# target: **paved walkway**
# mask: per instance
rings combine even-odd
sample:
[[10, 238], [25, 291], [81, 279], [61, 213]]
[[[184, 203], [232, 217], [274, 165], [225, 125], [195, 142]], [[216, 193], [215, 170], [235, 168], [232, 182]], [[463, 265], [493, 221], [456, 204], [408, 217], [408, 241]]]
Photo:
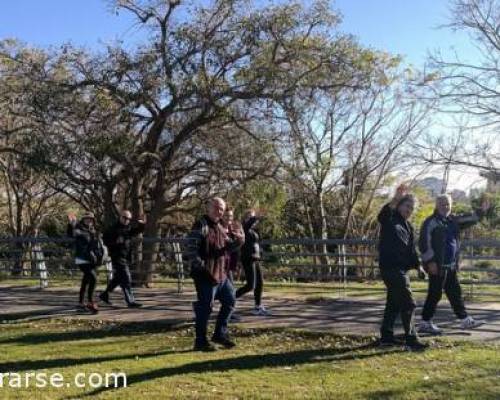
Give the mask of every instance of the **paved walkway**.
[[[136, 289], [136, 296], [145, 306], [140, 309], [128, 309], [124, 305], [120, 290], [112, 294], [113, 306], [101, 305], [99, 315], [92, 315], [77, 312], [75, 306], [77, 295], [76, 288], [53, 288], [42, 290], [33, 287], [0, 285], [0, 321], [17, 321], [64, 317], [128, 322], [153, 321], [158, 320], [175, 324], [191, 323], [192, 319], [191, 303], [194, 297], [192, 291], [180, 294], [168, 289]], [[299, 300], [289, 299], [266, 298], [265, 303], [272, 312], [272, 316], [260, 317], [251, 315], [252, 297], [248, 296], [238, 303], [238, 314], [242, 316], [242, 320], [239, 324], [243, 327], [287, 327], [317, 331], [328, 331], [345, 334], [377, 335], [384, 307], [383, 302], [375, 300], [334, 300], [313, 303]], [[460, 339], [468, 339], [480, 341], [500, 341], [500, 303], [468, 303], [468, 309], [471, 315], [480, 320], [485, 321], [484, 325], [472, 331], [461, 331], [446, 300], [442, 300], [435, 320], [445, 331], [445, 336]]]

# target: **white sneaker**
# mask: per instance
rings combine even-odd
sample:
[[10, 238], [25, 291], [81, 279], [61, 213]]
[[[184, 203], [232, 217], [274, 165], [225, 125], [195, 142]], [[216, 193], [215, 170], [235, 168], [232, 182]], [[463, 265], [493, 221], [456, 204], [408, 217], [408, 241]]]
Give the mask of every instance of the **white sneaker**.
[[251, 311], [253, 315], [266, 316], [270, 315], [270, 313], [265, 307], [261, 305], [261, 306], [253, 308], [255, 309]]
[[473, 319], [473, 318], [469, 316], [461, 320], [460, 327], [460, 328], [465, 330], [468, 329], [473, 329], [483, 325], [483, 322], [480, 322]]
[[421, 321], [418, 327], [418, 332], [421, 333], [425, 333], [435, 335], [440, 335], [442, 332], [442, 330], [430, 320], [431, 321]]

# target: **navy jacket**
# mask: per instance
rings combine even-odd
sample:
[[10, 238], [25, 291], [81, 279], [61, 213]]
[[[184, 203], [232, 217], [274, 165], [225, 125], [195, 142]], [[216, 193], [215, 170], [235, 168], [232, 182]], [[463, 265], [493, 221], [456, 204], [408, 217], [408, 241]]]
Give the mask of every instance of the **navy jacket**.
[[481, 213], [477, 212], [469, 214], [451, 215], [447, 217], [442, 216], [436, 212], [426, 219], [423, 224], [420, 232], [419, 243], [419, 249], [421, 253], [422, 261], [426, 264], [434, 261], [440, 268], [444, 265], [458, 268], [460, 256], [460, 244], [459, 237], [461, 230], [465, 229], [474, 225], [479, 222]]

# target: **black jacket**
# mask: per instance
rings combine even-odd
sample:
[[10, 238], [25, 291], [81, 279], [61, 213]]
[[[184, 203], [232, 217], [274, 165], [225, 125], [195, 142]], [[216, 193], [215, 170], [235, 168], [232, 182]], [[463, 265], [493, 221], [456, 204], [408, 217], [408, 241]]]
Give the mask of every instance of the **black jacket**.
[[108, 248], [109, 255], [114, 265], [129, 265], [131, 261], [131, 242], [134, 237], [144, 232], [145, 225], [140, 223], [135, 226], [125, 225], [118, 221], [106, 231], [103, 236], [104, 243]]
[[252, 217], [243, 223], [243, 228], [245, 235], [245, 241], [242, 247], [241, 254], [242, 258], [257, 260], [261, 259], [261, 251], [259, 242], [260, 238], [258, 231], [254, 227], [259, 218], [256, 217]]
[[419, 266], [419, 260], [415, 246], [415, 237], [414, 230], [411, 224], [402, 217], [397, 210], [391, 209], [387, 203], [379, 213], [378, 220], [381, 226], [379, 245], [379, 264], [381, 269], [399, 269], [405, 271]]
[[100, 239], [98, 233], [93, 229], [91, 229], [81, 221], [75, 225], [68, 224], [67, 231], [68, 236], [75, 238], [75, 257], [89, 262], [89, 264], [96, 265], [98, 264], [98, 258], [102, 257], [99, 243]]

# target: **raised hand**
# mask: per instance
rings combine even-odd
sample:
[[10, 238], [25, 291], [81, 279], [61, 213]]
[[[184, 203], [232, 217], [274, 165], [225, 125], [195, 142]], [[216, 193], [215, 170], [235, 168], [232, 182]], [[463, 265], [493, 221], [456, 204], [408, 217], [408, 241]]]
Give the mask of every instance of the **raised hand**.
[[394, 196], [389, 205], [392, 209], [395, 209], [400, 200], [407, 194], [409, 189], [407, 185], [403, 183], [397, 187], [397, 188]]
[[405, 196], [407, 194], [408, 194], [409, 187], [404, 182], [397, 187], [396, 192], [394, 197], [398, 199], [398, 200]]

